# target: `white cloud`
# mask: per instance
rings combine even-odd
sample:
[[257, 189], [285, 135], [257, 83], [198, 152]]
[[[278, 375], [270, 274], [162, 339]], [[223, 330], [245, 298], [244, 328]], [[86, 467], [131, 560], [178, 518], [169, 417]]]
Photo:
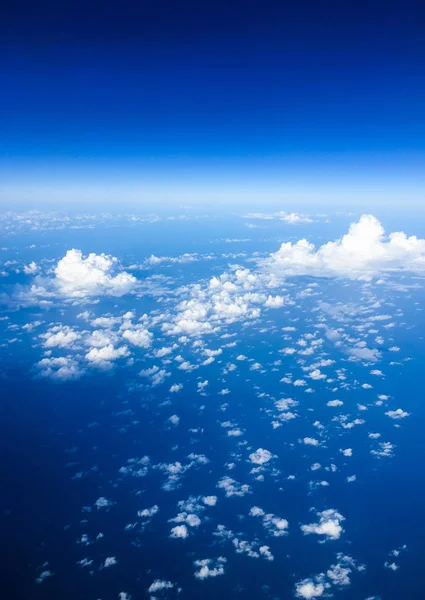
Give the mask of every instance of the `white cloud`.
[[146, 369], [140, 371], [139, 375], [142, 377], [149, 378], [152, 386], [157, 386], [164, 382], [166, 378], [171, 375], [165, 369], [161, 369], [155, 364], [153, 367]]
[[239, 496], [243, 496], [251, 492], [250, 486], [246, 484], [241, 484], [231, 478], [227, 476], [222, 477], [217, 484], [217, 487], [225, 491], [226, 497]]
[[309, 375], [310, 378], [314, 380], [319, 380], [326, 379], [326, 375], [322, 373], [321, 373], [320, 369], [314, 369]]
[[202, 498], [202, 501], [208, 506], [215, 506], [217, 502], [217, 497], [213, 495], [209, 495], [211, 496], [206, 496]]
[[391, 233], [387, 238], [381, 223], [373, 215], [363, 214], [357, 222], [351, 224], [347, 234], [333, 242], [329, 242], [317, 248], [305, 239], [301, 239], [294, 244], [290, 242], [283, 243], [279, 250], [260, 262], [264, 267], [276, 273], [284, 275], [310, 275], [318, 277], [341, 276], [357, 279], [368, 279], [384, 271], [405, 270], [422, 274], [425, 270], [425, 239], [419, 239], [415, 236], [407, 237], [404, 232]]
[[[186, 523], [189, 527], [197, 527], [201, 524], [201, 520], [198, 516], [198, 515], [192, 513], [188, 514], [187, 512], [183, 512], [176, 515], [178, 516], [170, 520], [170, 522], [182, 523]], [[187, 537], [182, 535], [182, 536], [176, 536], [178, 537]]]
[[265, 558], [270, 561], [274, 561], [274, 557], [271, 552], [269, 546], [264, 545], [259, 547], [259, 553]]
[[36, 583], [39, 584], [46, 580], [47, 578], [52, 576], [54, 574], [48, 568], [40, 573], [36, 579]]
[[268, 533], [276, 537], [280, 537], [288, 534], [288, 530], [289, 524], [287, 520], [279, 517], [271, 513], [266, 514], [264, 510], [259, 507], [255, 506], [250, 509], [249, 515], [256, 517], [261, 517], [263, 521], [263, 524]]
[[302, 598], [309, 600], [320, 597], [324, 594], [325, 590], [325, 585], [320, 582], [316, 582], [311, 579], [304, 579], [296, 584], [295, 592], [297, 597]]
[[171, 530], [170, 537], [175, 538], [179, 538], [183, 539], [187, 538], [189, 534], [186, 525], [182, 524], [184, 525], [178, 525], [172, 528]]
[[91, 253], [85, 258], [80, 250], [72, 249], [59, 261], [54, 271], [55, 275], [55, 284], [58, 290], [62, 295], [73, 298], [81, 298], [100, 295], [122, 296], [134, 290], [138, 280], [128, 273], [123, 272], [113, 275], [118, 266], [117, 258], [103, 253], [99, 255]]
[[177, 414], [176, 416], [175, 414], [171, 416], [170, 416], [168, 420], [172, 425], [177, 426], [179, 423], [180, 419]]
[[40, 335], [40, 338], [44, 340], [44, 347], [49, 348], [59, 347], [60, 348], [69, 348], [73, 346], [76, 341], [80, 339], [81, 335], [74, 331], [70, 327], [62, 325], [53, 327], [45, 333]]
[[103, 564], [103, 568], [107, 568], [113, 566], [117, 564], [117, 560], [116, 557], [107, 557], [104, 562]]
[[395, 420], [397, 420], [402, 419], [407, 417], [411, 414], [405, 411], [404, 412], [401, 408], [397, 408], [399, 409], [387, 411], [385, 414], [391, 418]]
[[91, 364], [103, 368], [109, 368], [114, 360], [127, 357], [129, 356], [129, 352], [127, 347], [123, 346], [119, 348], [115, 348], [112, 344], [110, 344], [101, 348], [92, 348], [85, 356], [86, 360]]
[[23, 269], [25, 274], [28, 275], [33, 275], [38, 271], [38, 267], [36, 263], [33, 260], [29, 265], [25, 265]]
[[285, 298], [282, 298], [284, 297], [278, 295], [273, 297], [270, 294], [264, 304], [265, 307], [272, 308], [281, 308], [285, 303]]
[[[380, 442], [378, 446], [379, 446], [379, 449], [375, 450], [371, 450], [371, 454], [375, 456], [382, 457], [387, 457], [389, 458], [393, 456], [394, 445], [390, 442]], [[369, 437], [371, 437], [371, 434], [369, 434]]]
[[83, 375], [84, 371], [80, 368], [78, 364], [74, 359], [67, 357], [59, 357], [55, 358], [45, 358], [36, 363], [35, 368], [38, 368], [38, 377], [48, 378], [57, 381], [70, 381], [78, 379]]
[[195, 578], [202, 580], [212, 577], [220, 576], [224, 574], [224, 565], [227, 561], [227, 559], [223, 557], [219, 557], [217, 560], [209, 559], [196, 560], [194, 563], [195, 566], [200, 567], [199, 570], [194, 573]]
[[163, 590], [170, 589], [174, 587], [174, 584], [169, 581], [164, 580], [156, 579], [150, 586], [148, 589], [148, 593], [152, 594]]
[[150, 508], [144, 509], [140, 511], [137, 513], [139, 517], [146, 518], [151, 518], [156, 514], [159, 512], [159, 508], [156, 504]]
[[95, 505], [98, 510], [99, 510], [103, 508], [108, 508], [112, 506], [113, 504], [114, 503], [110, 500], [104, 497], [100, 497], [96, 500]]
[[306, 437], [302, 440], [305, 445], [319, 446], [319, 442], [317, 439], [309, 437]]
[[344, 519], [344, 517], [334, 509], [329, 509], [316, 514], [319, 518], [319, 522], [301, 526], [301, 529], [305, 535], [314, 534], [326, 536], [326, 538], [334, 540], [339, 538], [343, 530], [342, 526], [340, 524]]
[[337, 555], [337, 563], [330, 566], [326, 573], [322, 573], [312, 578], [308, 578], [301, 581], [296, 584], [296, 596], [300, 598], [311, 599], [323, 596], [329, 597], [333, 594], [328, 590], [333, 586], [348, 586], [351, 582], [350, 577], [353, 571], [361, 572], [365, 570], [365, 566], [356, 562], [351, 556], [339, 552]]
[[131, 330], [127, 329], [123, 332], [122, 336], [125, 340], [134, 345], [143, 348], [147, 348], [151, 346], [152, 340], [152, 334], [148, 330], [141, 326], [137, 326], [137, 327]]
[[308, 217], [298, 213], [287, 213], [283, 211], [271, 213], [251, 213], [247, 214], [244, 218], [252, 220], [279, 220], [285, 222], [289, 224], [306, 223], [310, 223], [313, 221]]
[[375, 362], [380, 358], [381, 354], [377, 349], [372, 349], [365, 347], [347, 347], [346, 350], [349, 355], [355, 359]]
[[262, 465], [268, 462], [272, 459], [272, 455], [270, 451], [260, 448], [254, 452], [249, 455], [251, 462], [258, 465]]
[[332, 407], [338, 407], [343, 405], [343, 402], [341, 400], [335, 399], [337, 400], [332, 400], [327, 402], [327, 406]]
[[181, 384], [173, 384], [170, 388], [169, 392], [170, 391], [172, 393], [176, 393], [180, 391], [183, 387], [183, 385]]

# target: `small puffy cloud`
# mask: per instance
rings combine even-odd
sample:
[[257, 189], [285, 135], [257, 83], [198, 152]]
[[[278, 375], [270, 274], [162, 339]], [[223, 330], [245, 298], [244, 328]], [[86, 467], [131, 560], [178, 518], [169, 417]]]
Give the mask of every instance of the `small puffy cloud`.
[[241, 484], [231, 478], [227, 476], [222, 477], [217, 484], [217, 488], [224, 490], [226, 497], [230, 497], [235, 496], [241, 497], [251, 492], [250, 486], [246, 484]]
[[43, 344], [45, 348], [71, 348], [76, 341], [80, 339], [80, 334], [74, 331], [68, 326], [61, 325], [50, 328], [46, 333], [40, 335], [40, 338], [44, 340]]
[[250, 509], [250, 513], [248, 513], [252, 516], [263, 516], [265, 515], [265, 511], [259, 507], [255, 506]]
[[92, 348], [85, 356], [85, 357], [89, 364], [99, 367], [110, 367], [112, 362], [121, 358], [129, 357], [129, 352], [127, 347], [123, 346], [119, 348], [115, 348], [112, 344], [108, 344], [108, 345], [101, 348]]
[[328, 539], [334, 540], [339, 538], [343, 530], [342, 526], [339, 524], [345, 519], [335, 508], [316, 513], [319, 518], [319, 522], [301, 526], [301, 529], [305, 535], [314, 534], [324, 536]]
[[122, 337], [128, 342], [138, 347], [145, 348], [151, 347], [152, 339], [152, 334], [148, 330], [143, 327], [138, 326], [133, 329], [127, 329], [123, 332]]
[[[36, 583], [39, 584], [40, 584], [53, 575], [52, 571], [48, 569], [46, 569], [41, 572], [40, 573], [36, 579]], [[48, 563], [44, 563], [46, 564], [42, 566], [47, 566]]]
[[250, 509], [249, 515], [254, 517], [258, 517], [262, 518], [264, 527], [269, 533], [275, 537], [280, 537], [288, 534], [288, 530], [289, 524], [287, 520], [279, 517], [271, 513], [266, 514], [264, 510], [257, 506], [255, 506]]
[[276, 308], [274, 309], [281, 308], [285, 303], [285, 299], [281, 296], [278, 295], [273, 297], [274, 296], [269, 295], [266, 300], [264, 304], [265, 307], [270, 308]]
[[181, 384], [173, 384], [170, 388], [169, 392], [170, 391], [172, 393], [176, 393], [180, 391], [183, 389], [183, 385]]
[[[182, 523], [186, 523], [190, 527], [197, 527], [201, 524], [201, 520], [197, 515], [192, 513], [188, 514], [187, 512], [183, 512], [178, 514], [175, 518], [169, 520], [172, 522]], [[171, 536], [174, 537], [186, 537], [184, 534], [183, 535]]]
[[310, 378], [314, 380], [319, 380], [326, 379], [327, 376], [325, 374], [321, 373], [320, 369], [314, 369], [309, 375]]
[[[378, 457], [391, 458], [393, 455], [394, 445], [390, 442], [380, 442], [378, 446], [378, 449], [375, 449], [371, 450], [371, 454]], [[371, 434], [369, 434], [369, 437], [371, 437]]]
[[177, 426], [179, 423], [180, 419], [177, 414], [176, 416], [175, 414], [171, 416], [170, 416], [168, 420], [169, 423], [175, 426]]
[[353, 359], [360, 360], [375, 362], [380, 358], [381, 354], [377, 349], [372, 349], [365, 347], [354, 347], [352, 348], [350, 347], [346, 349], [347, 352]]
[[185, 371], [190, 372], [197, 369], [198, 367], [197, 365], [193, 365], [190, 361], [184, 361], [182, 362], [181, 362], [178, 368], [179, 369]]
[[154, 356], [157, 358], [163, 358], [163, 357], [168, 355], [172, 352], [173, 348], [171, 347], [163, 347], [154, 351]]
[[[317, 576], [308, 578], [301, 581], [296, 584], [296, 596], [299, 598], [312, 599], [317, 598], [322, 596], [330, 598], [333, 594], [328, 590], [333, 586], [341, 587], [348, 586], [351, 582], [350, 577], [353, 571], [361, 572], [365, 571], [365, 566], [356, 562], [352, 557], [341, 552], [337, 553], [337, 562], [329, 567], [325, 573], [321, 573]], [[371, 597], [365, 600], [373, 600]]]
[[204, 580], [208, 578], [213, 577], [219, 576], [224, 574], [224, 566], [227, 561], [227, 559], [223, 557], [219, 557], [219, 558], [215, 560], [211, 559], [206, 559], [198, 560], [194, 561], [194, 565], [199, 568], [194, 574], [195, 578], [200, 580]]
[[38, 271], [38, 267], [36, 263], [33, 260], [29, 265], [25, 265], [23, 269], [25, 274], [28, 275], [33, 275]]
[[102, 568], [107, 568], [113, 566], [117, 564], [117, 560], [116, 557], [107, 557], [104, 562], [102, 566], [104, 567]]
[[329, 407], [339, 407], [343, 405], [343, 402], [340, 400], [337, 399], [329, 401], [327, 403], [328, 408]]
[[59, 357], [55, 358], [45, 358], [36, 363], [35, 367], [38, 371], [38, 377], [48, 378], [60, 382], [70, 381], [78, 379], [83, 375], [84, 371], [80, 368], [78, 364], [74, 359], [67, 357]]
[[207, 505], [208, 506], [215, 506], [217, 502], [217, 497], [213, 495], [209, 495], [211, 496], [204, 496], [202, 499], [203, 503]]
[[319, 446], [319, 442], [317, 439], [309, 437], [306, 437], [302, 440], [305, 445]]
[[306, 600], [311, 600], [323, 596], [325, 589], [325, 585], [321, 582], [316, 582], [312, 579], [304, 579], [296, 584], [295, 590], [297, 598], [302, 598]]
[[401, 408], [397, 408], [399, 409], [387, 411], [385, 414], [389, 417], [395, 420], [399, 420], [407, 417], [411, 414], [405, 411], [404, 412]]
[[98, 510], [105, 508], [110, 508], [113, 504], [113, 502], [105, 497], [100, 497], [96, 500], [95, 505]]
[[165, 381], [170, 375], [165, 369], [161, 369], [155, 364], [153, 367], [146, 369], [140, 371], [139, 376], [150, 379], [151, 384], [153, 387], [159, 385]]
[[258, 465], [262, 465], [268, 462], [272, 459], [273, 454], [272, 456], [271, 452], [262, 448], [259, 448], [254, 452], [249, 455], [251, 462]]
[[178, 525], [172, 528], [171, 530], [170, 537], [173, 538], [179, 538], [184, 539], [188, 537], [189, 533], [187, 528], [185, 524], [181, 524], [183, 525]]
[[174, 584], [169, 581], [165, 580], [155, 579], [148, 589], [148, 593], [153, 594], [159, 591], [170, 589], [174, 587]]
[[273, 561], [274, 559], [274, 557], [271, 552], [269, 546], [263, 545], [258, 548], [260, 555], [264, 557], [266, 560]]
[[139, 517], [146, 518], [151, 518], [156, 514], [159, 512], [159, 507], [156, 505], [153, 506], [142, 510], [137, 513]]

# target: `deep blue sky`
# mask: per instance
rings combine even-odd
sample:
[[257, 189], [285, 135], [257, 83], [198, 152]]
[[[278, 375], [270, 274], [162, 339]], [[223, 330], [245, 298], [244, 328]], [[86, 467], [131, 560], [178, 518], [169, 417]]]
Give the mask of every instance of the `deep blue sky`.
[[62, 187], [131, 189], [141, 187], [147, 195], [161, 193], [179, 200], [192, 189], [198, 197], [215, 189], [223, 194], [245, 189], [317, 193], [318, 197], [330, 191], [376, 195], [403, 194], [415, 200], [423, 199], [425, 144], [425, 8], [421, 2], [362, 2], [317, 0], [305, 2], [130, 2], [107, 4], [99, 2], [14, 2], [3, 8], [1, 21], [0, 122], [1, 178], [5, 186], [0, 200], [7, 203], [9, 191], [38, 199], [37, 190]]

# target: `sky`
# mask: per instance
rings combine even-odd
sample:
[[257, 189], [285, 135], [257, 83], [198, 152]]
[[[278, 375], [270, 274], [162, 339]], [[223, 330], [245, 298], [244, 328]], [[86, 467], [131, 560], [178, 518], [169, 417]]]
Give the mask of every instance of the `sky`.
[[7, 208], [17, 203], [29, 207], [91, 203], [95, 205], [171, 203], [187, 202], [210, 205], [214, 203], [254, 204], [259, 200], [281, 205], [294, 200], [314, 204], [405, 203], [418, 206], [423, 202], [425, 144], [424, 9], [420, 2], [361, 2], [321, 0], [292, 3], [272, 2], [157, 2], [97, 3], [13, 2], [3, 9], [0, 33], [3, 62], [0, 74], [0, 203]]
[[423, 374], [424, 370], [425, 184], [425, 7], [419, 2], [329, 0], [216, 2], [128, 1], [124, 3], [15, 1], [2, 8], [0, 19], [0, 411], [0, 595], [15, 600], [211, 600], [233, 598], [244, 600], [396, 600], [423, 597], [424, 518]]

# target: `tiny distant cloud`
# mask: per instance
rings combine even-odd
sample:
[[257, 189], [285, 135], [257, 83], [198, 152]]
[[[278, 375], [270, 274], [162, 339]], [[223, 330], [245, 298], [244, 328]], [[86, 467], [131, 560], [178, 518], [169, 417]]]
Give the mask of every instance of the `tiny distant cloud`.
[[283, 211], [271, 213], [249, 213], [243, 217], [249, 220], [275, 220], [282, 221], [289, 224], [307, 223], [311, 223], [314, 221], [309, 217], [302, 214], [291, 212], [293, 213], [287, 213]]

